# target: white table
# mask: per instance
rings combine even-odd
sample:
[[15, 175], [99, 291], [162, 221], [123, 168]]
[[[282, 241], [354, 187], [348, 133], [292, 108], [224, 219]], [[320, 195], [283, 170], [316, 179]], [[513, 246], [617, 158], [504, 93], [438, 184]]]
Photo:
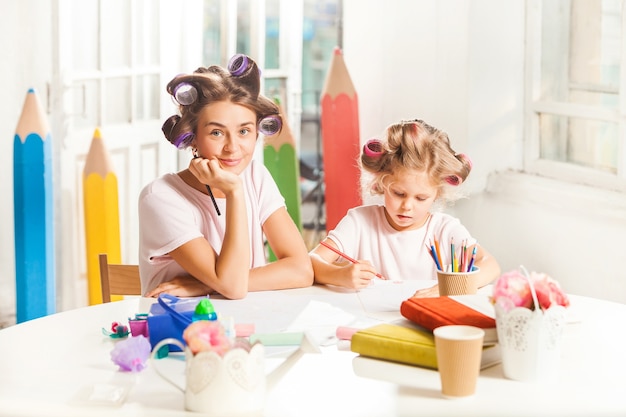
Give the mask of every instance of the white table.
[[[481, 371], [476, 396], [467, 400], [447, 400], [440, 395], [439, 375], [436, 371], [361, 358], [335, 344], [321, 348], [322, 354], [305, 354], [269, 394], [264, 416], [408, 416], [412, 415], [445, 416], [459, 415], [468, 416], [591, 416], [626, 415], [626, 305], [572, 295], [571, 322], [566, 328], [562, 353], [560, 380], [557, 384], [531, 384], [504, 379], [500, 364]], [[0, 330], [0, 415], [31, 416], [190, 416], [199, 414], [184, 411], [182, 393], [161, 379], [150, 366], [139, 373], [121, 373], [109, 358], [114, 341], [102, 335], [101, 328], [110, 326], [112, 321], [125, 321], [137, 312], [146, 311], [151, 299], [130, 298], [122, 301], [82, 308], [55, 314]], [[233, 315], [237, 323], [255, 323], [257, 332], [283, 332], [312, 300], [327, 303], [357, 317], [358, 322], [400, 320], [399, 303], [425, 283], [413, 282], [383, 286], [356, 292], [321, 287], [249, 294], [245, 300], [212, 300], [216, 310], [222, 314]], [[103, 386], [117, 386], [130, 388], [126, 401], [117, 407], [79, 404], [76, 400], [84, 390]]]

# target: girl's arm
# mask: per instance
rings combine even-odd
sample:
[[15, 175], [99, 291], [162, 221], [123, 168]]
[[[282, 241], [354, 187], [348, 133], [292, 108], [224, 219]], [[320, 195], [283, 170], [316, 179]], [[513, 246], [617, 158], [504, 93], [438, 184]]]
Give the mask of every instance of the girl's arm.
[[[363, 261], [359, 261], [356, 263], [347, 262], [343, 263], [338, 263], [339, 256], [334, 252], [328, 248], [322, 245], [318, 245], [310, 254], [311, 263], [312, 263], [316, 282], [320, 284], [327, 284], [350, 288], [364, 288], [368, 286], [377, 273], [373, 266], [369, 262]], [[330, 239], [325, 239], [325, 243], [336, 248], [336, 244]]]
[[277, 260], [260, 267], [255, 268], [250, 271], [249, 290], [254, 291], [306, 287], [313, 284], [313, 270], [302, 235], [284, 207], [281, 207], [272, 213], [262, 226], [269, 245], [276, 256]]
[[501, 271], [500, 267], [496, 259], [485, 250], [482, 246], [478, 245], [476, 257], [474, 266], [475, 265], [480, 268], [480, 270], [477, 275], [477, 286], [480, 288], [493, 282], [500, 275]]

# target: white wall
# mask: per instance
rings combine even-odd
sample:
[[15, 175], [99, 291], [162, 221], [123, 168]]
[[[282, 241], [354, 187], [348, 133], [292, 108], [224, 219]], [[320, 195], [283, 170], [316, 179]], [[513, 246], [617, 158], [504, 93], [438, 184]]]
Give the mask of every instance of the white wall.
[[626, 302], [626, 274], [619, 263], [622, 239], [626, 232], [626, 195], [519, 174], [523, 166], [524, 1], [490, 0], [390, 0], [385, 3], [374, 0], [344, 0], [344, 58], [359, 97], [360, 121], [362, 141], [381, 133], [386, 126], [401, 119], [421, 118], [447, 132], [456, 151], [467, 153], [474, 160], [474, 168], [465, 186], [470, 198], [459, 201], [447, 211], [460, 218], [482, 245], [498, 259], [504, 271], [523, 265], [529, 269], [550, 273], [568, 292]]

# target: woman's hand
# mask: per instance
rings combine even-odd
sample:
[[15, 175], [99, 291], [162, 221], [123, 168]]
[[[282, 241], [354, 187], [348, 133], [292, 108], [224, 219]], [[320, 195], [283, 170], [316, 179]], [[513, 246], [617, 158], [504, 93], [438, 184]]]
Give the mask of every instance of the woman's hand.
[[224, 194], [228, 194], [242, 185], [242, 179], [237, 175], [222, 168], [217, 159], [205, 159], [201, 157], [191, 159], [189, 166], [189, 170], [196, 178], [199, 182], [221, 190]]
[[155, 288], [145, 294], [146, 297], [157, 297], [163, 293], [179, 297], [188, 297], [203, 296], [212, 292], [212, 289], [192, 276], [186, 275], [188, 276], [178, 276], [171, 280], [160, 284]]

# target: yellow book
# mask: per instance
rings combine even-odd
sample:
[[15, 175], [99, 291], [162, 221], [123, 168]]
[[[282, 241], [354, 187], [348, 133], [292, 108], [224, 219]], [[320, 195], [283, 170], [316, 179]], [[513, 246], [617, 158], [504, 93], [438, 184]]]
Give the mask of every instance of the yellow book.
[[[351, 338], [351, 350], [363, 356], [433, 369], [437, 369], [437, 359], [433, 333], [424, 329], [390, 324], [382, 324], [357, 331]], [[500, 362], [500, 352], [496, 344], [486, 344], [483, 349], [481, 369], [485, 368]]]

